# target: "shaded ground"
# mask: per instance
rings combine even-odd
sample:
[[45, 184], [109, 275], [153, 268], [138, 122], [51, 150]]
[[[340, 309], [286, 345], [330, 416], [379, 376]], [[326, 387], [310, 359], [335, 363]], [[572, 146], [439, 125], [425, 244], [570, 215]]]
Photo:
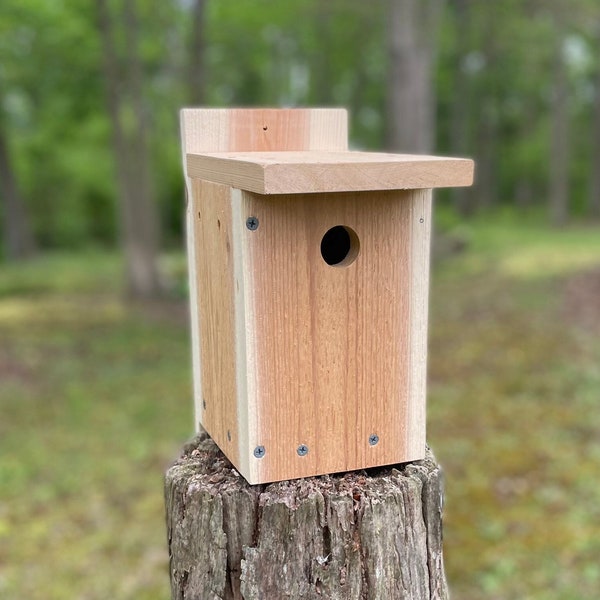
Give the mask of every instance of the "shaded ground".
[[[457, 598], [515, 599], [532, 598], [564, 600], [596, 598], [600, 587], [600, 570], [595, 557], [600, 555], [600, 487], [596, 479], [600, 468], [600, 346], [594, 314], [587, 302], [597, 304], [594, 279], [589, 276], [589, 265], [600, 260], [600, 242], [587, 231], [544, 235], [524, 229], [502, 234], [492, 226], [481, 227], [470, 254], [444, 272], [438, 272], [433, 287], [430, 354], [429, 439], [447, 473], [447, 506], [445, 522], [446, 559], [451, 586]], [[513, 236], [521, 237], [520, 243], [512, 243]]]
[[567, 320], [582, 329], [599, 333], [600, 331], [600, 267], [575, 274], [567, 279], [565, 287], [565, 298], [564, 313]]
[[[438, 265], [432, 281], [428, 411], [429, 441], [446, 471], [445, 555], [453, 596], [462, 600], [493, 599], [593, 600], [600, 589], [600, 340], [598, 333], [598, 264], [600, 260], [600, 234], [588, 228], [554, 232], [495, 221], [469, 229], [469, 251]], [[182, 302], [149, 307], [127, 307], [119, 297], [120, 269], [114, 256], [95, 254], [44, 258], [24, 267], [0, 269], [0, 598], [39, 600], [72, 598], [106, 600], [167, 598], [169, 593], [161, 474], [192, 431], [192, 411], [188, 333]]]
[[189, 369], [188, 334], [181, 301], [147, 307], [124, 305], [117, 290], [121, 272], [114, 257], [96, 255], [79, 257], [50, 257], [32, 265], [0, 271], [0, 402], [3, 410], [0, 422], [0, 599], [117, 599], [121, 598], [152, 599], [168, 597], [168, 579], [161, 475], [191, 431], [191, 391]]

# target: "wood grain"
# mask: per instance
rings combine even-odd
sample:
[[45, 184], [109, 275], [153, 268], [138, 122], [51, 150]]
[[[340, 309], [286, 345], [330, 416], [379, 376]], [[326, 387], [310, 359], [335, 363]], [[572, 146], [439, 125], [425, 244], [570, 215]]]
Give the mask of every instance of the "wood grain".
[[[197, 299], [196, 313], [200, 332], [198, 353], [200, 358], [199, 368], [202, 384], [197, 410], [201, 422], [205, 424], [216, 442], [229, 456], [234, 463], [240, 463], [240, 428], [238, 424], [240, 418], [245, 422], [244, 411], [238, 412], [236, 341], [236, 323], [232, 218], [231, 189], [227, 186], [194, 179], [192, 188], [193, 196], [191, 206], [194, 216], [195, 271], [193, 282], [200, 290]], [[241, 436], [246, 436], [246, 424], [241, 427]]]
[[[396, 191], [361, 193], [269, 197], [243, 192], [243, 215], [254, 215], [261, 221], [258, 230], [243, 232], [246, 300], [247, 372], [251, 382], [248, 398], [255, 444], [266, 447], [265, 458], [250, 460], [259, 471], [251, 475], [250, 482], [260, 482], [364, 468], [422, 458], [425, 450], [425, 402], [426, 352], [427, 294], [421, 295], [427, 283], [430, 209], [429, 193]], [[347, 267], [328, 266], [321, 255], [320, 242], [327, 229], [339, 225], [350, 227], [358, 236], [361, 249], [356, 260]], [[303, 444], [309, 448], [307, 456], [298, 456], [297, 447]], [[377, 446], [368, 444], [371, 433], [380, 437]], [[417, 286], [409, 285], [417, 279], [425, 281]]]
[[410, 253], [411, 259], [410, 282], [409, 353], [409, 398], [420, 400], [408, 402], [407, 411], [407, 428], [410, 433], [407, 439], [407, 456], [419, 456], [426, 442], [426, 404], [428, 321], [428, 310], [432, 216], [432, 190], [417, 190], [412, 193], [409, 221], [411, 246]]
[[182, 133], [188, 154], [223, 152], [257, 152], [280, 151], [342, 151], [347, 149], [347, 110], [338, 108], [314, 109], [230, 109], [186, 108], [181, 110]]
[[263, 194], [290, 194], [328, 192], [411, 189], [426, 189], [472, 185], [474, 162], [468, 159], [398, 154], [355, 152], [314, 151], [310, 152], [242, 152], [187, 154], [187, 168], [190, 176], [226, 184], [238, 188]]

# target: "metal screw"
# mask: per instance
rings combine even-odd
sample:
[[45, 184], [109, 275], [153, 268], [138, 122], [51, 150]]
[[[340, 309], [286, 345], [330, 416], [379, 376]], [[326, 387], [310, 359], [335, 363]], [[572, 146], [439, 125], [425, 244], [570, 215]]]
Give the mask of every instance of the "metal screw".
[[228, 441], [231, 441], [231, 433], [229, 429], [227, 432], [227, 437]]
[[204, 398], [202, 401], [202, 403], [203, 409], [206, 410], [206, 402]]
[[257, 458], [263, 458], [265, 455], [266, 451], [264, 447], [265, 446], [257, 446], [254, 450], [253, 455]]
[[299, 456], [303, 456], [307, 455], [308, 451], [308, 447], [306, 445], [302, 444], [297, 448], [297, 453]]
[[420, 218], [420, 223], [424, 223], [424, 218]]
[[369, 437], [369, 443], [371, 446], [375, 446], [379, 441], [379, 436], [376, 434], [371, 434]]
[[246, 225], [249, 230], [254, 231], [258, 228], [259, 224], [259, 221], [257, 217], [253, 216], [249, 217], [248, 217], [246, 221]]

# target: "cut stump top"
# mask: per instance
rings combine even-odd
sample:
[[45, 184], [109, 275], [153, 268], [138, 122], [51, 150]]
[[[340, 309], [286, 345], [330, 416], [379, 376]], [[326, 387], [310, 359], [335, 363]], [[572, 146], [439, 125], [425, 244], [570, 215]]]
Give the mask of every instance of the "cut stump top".
[[167, 471], [165, 481], [172, 598], [243, 598], [250, 600], [285, 598], [374, 598], [406, 600], [448, 600], [442, 557], [442, 478], [440, 469], [431, 453], [422, 461], [377, 469], [251, 486], [239, 475], [213, 442], [203, 433], [186, 448], [181, 459]]

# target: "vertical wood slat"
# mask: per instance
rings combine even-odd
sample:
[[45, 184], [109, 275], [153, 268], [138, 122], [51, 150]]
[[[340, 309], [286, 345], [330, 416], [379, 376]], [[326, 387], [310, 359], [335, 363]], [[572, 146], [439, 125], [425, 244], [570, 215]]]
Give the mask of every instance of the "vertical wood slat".
[[420, 400], [408, 402], [407, 429], [413, 433], [408, 437], [407, 456], [419, 456], [426, 444], [426, 394], [427, 372], [428, 314], [429, 285], [433, 195], [432, 190], [414, 190], [412, 194], [412, 199], [410, 220], [411, 260], [410, 285], [410, 321], [409, 341], [410, 355], [409, 362], [411, 366], [409, 373], [409, 397]]

